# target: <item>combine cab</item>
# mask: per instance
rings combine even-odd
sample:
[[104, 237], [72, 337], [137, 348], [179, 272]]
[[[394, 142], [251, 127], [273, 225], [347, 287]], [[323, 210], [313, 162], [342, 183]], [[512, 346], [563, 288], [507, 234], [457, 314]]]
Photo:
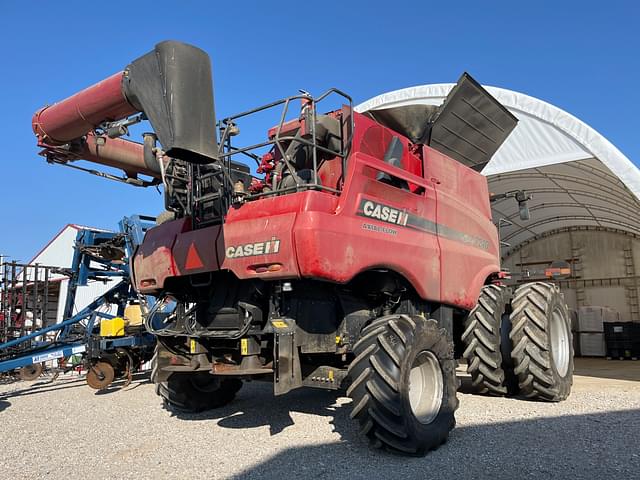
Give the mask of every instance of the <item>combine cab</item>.
[[[513, 292], [503, 284], [497, 230], [492, 222], [487, 182], [479, 172], [516, 125], [516, 119], [465, 73], [442, 106], [406, 107], [355, 113], [349, 96], [334, 88], [318, 97], [302, 93], [238, 115], [215, 121], [209, 56], [196, 47], [166, 41], [109, 79], [35, 114], [33, 128], [48, 161], [73, 165], [78, 158], [117, 167], [126, 174], [118, 179], [136, 185], [163, 184], [166, 212], [163, 223], [148, 231], [132, 262], [134, 283], [139, 293], [159, 299], [145, 314], [146, 328], [158, 336], [153, 375], [159, 393], [170, 407], [193, 412], [218, 407], [231, 401], [245, 379], [272, 380], [276, 396], [303, 386], [334, 390], [344, 388], [353, 401], [352, 415], [372, 444], [407, 454], [421, 455], [443, 443], [455, 423], [457, 358], [464, 357], [477, 392], [560, 401], [569, 394], [572, 376], [572, 347], [566, 306], [558, 289], [547, 283], [527, 284]], [[270, 109], [281, 109], [280, 122], [267, 129], [264, 142], [242, 145], [241, 125], [250, 117]], [[155, 132], [138, 144], [117, 138], [142, 117], [148, 119]], [[254, 162], [255, 176], [241, 160]], [[343, 106], [322, 109], [332, 101]]]

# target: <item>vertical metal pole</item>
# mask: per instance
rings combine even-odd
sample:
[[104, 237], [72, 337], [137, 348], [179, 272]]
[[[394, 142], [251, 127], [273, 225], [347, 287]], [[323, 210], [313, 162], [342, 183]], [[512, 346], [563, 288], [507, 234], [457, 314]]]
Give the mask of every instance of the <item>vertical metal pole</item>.
[[6, 342], [7, 324], [9, 318], [8, 311], [8, 281], [7, 277], [8, 273], [8, 265], [4, 262], [4, 257], [0, 257], [0, 262], [2, 269], [2, 296], [0, 304], [2, 308], [1, 307], [2, 319], [2, 328], [0, 331], [0, 341]]
[[318, 169], [317, 160], [317, 149], [316, 126], [316, 104], [315, 99], [311, 98], [310, 104], [312, 113], [311, 117], [312, 119], [311, 131], [312, 137], [312, 144], [313, 174], [313, 180], [314, 186], [318, 186], [318, 176], [317, 167]]
[[17, 272], [16, 267], [16, 262], [12, 260], [11, 267], [11, 282], [10, 305], [10, 312], [9, 321], [7, 327], [9, 332], [9, 327], [13, 327], [12, 322], [13, 318], [15, 315], [16, 306], [17, 302], [16, 285], [16, 276]]
[[43, 304], [42, 323], [42, 327], [48, 326], [48, 311], [49, 281], [50, 271], [48, 267], [44, 267], [44, 297]]
[[20, 336], [24, 336], [24, 330], [26, 317], [27, 303], [28, 296], [27, 295], [28, 270], [29, 265], [22, 265], [22, 293], [21, 304], [22, 302], [21, 308], [22, 324], [20, 328]]
[[38, 295], [39, 268], [39, 266], [37, 263], [34, 266], [34, 274], [33, 291], [32, 314], [32, 331], [36, 330], [36, 320], [38, 317], [38, 308], [39, 304]]
[[67, 320], [73, 316], [78, 285], [79, 283], [83, 282], [82, 276], [85, 274], [84, 268], [90, 268], [90, 259], [85, 257], [82, 251], [82, 247], [87, 244], [92, 244], [93, 238], [88, 230], [80, 230], [77, 235], [74, 250], [74, 254], [71, 266], [72, 273], [67, 282], [67, 292], [65, 301], [65, 305], [63, 313], [63, 320]]

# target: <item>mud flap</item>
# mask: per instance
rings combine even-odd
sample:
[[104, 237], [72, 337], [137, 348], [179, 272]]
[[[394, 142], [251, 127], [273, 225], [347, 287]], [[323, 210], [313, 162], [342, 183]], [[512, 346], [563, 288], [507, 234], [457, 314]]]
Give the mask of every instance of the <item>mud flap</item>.
[[291, 390], [302, 386], [302, 380], [300, 362], [298, 349], [295, 342], [295, 320], [286, 319], [275, 319], [271, 320], [274, 336], [274, 395], [283, 395]]

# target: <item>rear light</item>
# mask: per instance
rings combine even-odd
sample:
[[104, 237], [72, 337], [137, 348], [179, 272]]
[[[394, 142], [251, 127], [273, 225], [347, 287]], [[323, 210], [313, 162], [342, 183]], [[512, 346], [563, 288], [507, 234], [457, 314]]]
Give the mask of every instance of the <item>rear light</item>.
[[252, 271], [257, 274], [268, 273], [272, 273], [277, 272], [281, 270], [283, 266], [281, 263], [273, 263], [269, 264], [252, 265], [248, 267], [248, 270]]

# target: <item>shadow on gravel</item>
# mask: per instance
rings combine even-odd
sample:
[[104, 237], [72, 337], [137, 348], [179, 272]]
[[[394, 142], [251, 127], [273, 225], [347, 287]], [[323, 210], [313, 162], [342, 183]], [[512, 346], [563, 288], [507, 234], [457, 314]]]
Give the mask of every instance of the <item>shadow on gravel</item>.
[[290, 413], [296, 412], [322, 416], [336, 417], [336, 422], [344, 423], [349, 421], [347, 409], [335, 405], [336, 401], [341, 394], [334, 391], [326, 391], [314, 389], [301, 389], [293, 391], [284, 396], [274, 397], [272, 385], [268, 383], [253, 382], [245, 383], [233, 402], [223, 407], [195, 414], [181, 412], [168, 408], [172, 415], [184, 420], [197, 421], [218, 420], [217, 425], [224, 428], [243, 429], [264, 426], [269, 426], [271, 435], [276, 435], [295, 423]]
[[[341, 442], [290, 448], [251, 468], [238, 473], [234, 478], [242, 479], [261, 478], [331, 478], [370, 479], [378, 478], [429, 479], [471, 478], [477, 479], [554, 478], [586, 479], [615, 478], [636, 478], [640, 467], [640, 450], [636, 444], [640, 427], [640, 409], [596, 414], [556, 417], [482, 425], [459, 427], [453, 431], [448, 443], [423, 458], [402, 457], [368, 448], [353, 429], [345, 433]], [[337, 422], [348, 422], [347, 415], [339, 412], [350, 408], [339, 408]]]
[[29, 385], [25, 383], [25, 387], [23, 388], [11, 391], [0, 393], [0, 400], [7, 398], [38, 394], [60, 390], [63, 390], [85, 386], [84, 378], [78, 378], [78, 379], [53, 382], [40, 382]]
[[11, 405], [11, 403], [5, 400], [1, 399], [0, 400], [0, 412], [1, 412]]
[[133, 390], [137, 388], [142, 384], [149, 383], [150, 379], [150, 372], [141, 372], [133, 375], [131, 384], [125, 386], [125, 379], [119, 379], [113, 382], [111, 385], [104, 389], [95, 391], [95, 396], [109, 395], [109, 394], [121, 391], [129, 391]]
[[[5, 399], [17, 397], [21, 396], [34, 395], [56, 391], [82, 387], [92, 390], [86, 383], [84, 376], [71, 379], [43, 380], [35, 383], [19, 382], [25, 387], [16, 390], [0, 393], [0, 413], [11, 404], [5, 405], [1, 404]], [[125, 388], [121, 388], [124, 384], [124, 380], [120, 380], [114, 383], [112, 387], [102, 391], [95, 391], [96, 395], [102, 395], [122, 390], [129, 391], [135, 389], [141, 384], [148, 383], [150, 375], [147, 371], [133, 376], [133, 382]]]

